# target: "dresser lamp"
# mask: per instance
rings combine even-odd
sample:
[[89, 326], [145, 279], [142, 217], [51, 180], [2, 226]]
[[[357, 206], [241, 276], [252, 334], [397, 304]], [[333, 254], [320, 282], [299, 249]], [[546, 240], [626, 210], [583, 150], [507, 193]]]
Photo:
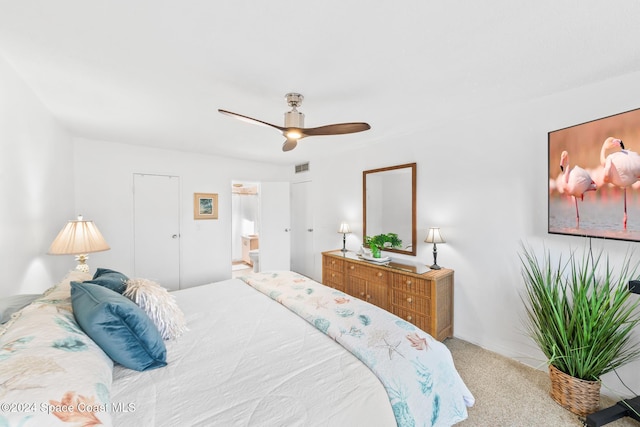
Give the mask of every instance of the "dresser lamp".
[[441, 267], [437, 265], [437, 248], [436, 243], [446, 243], [445, 241], [440, 233], [440, 227], [431, 227], [425, 240], [426, 243], [433, 243], [433, 265], [429, 266], [430, 269], [437, 270], [441, 269]]
[[76, 255], [75, 259], [78, 263], [76, 267], [76, 271], [89, 272], [89, 267], [86, 263], [89, 253], [109, 250], [110, 248], [100, 232], [92, 221], [83, 220], [82, 215], [79, 215], [77, 220], [70, 220], [57, 236], [50, 247], [48, 253], [54, 255]]
[[342, 252], [345, 253], [347, 252], [346, 245], [346, 234], [350, 234], [351, 232], [349, 225], [345, 222], [342, 222], [339, 228], [338, 233], [344, 234], [343, 235], [343, 245]]

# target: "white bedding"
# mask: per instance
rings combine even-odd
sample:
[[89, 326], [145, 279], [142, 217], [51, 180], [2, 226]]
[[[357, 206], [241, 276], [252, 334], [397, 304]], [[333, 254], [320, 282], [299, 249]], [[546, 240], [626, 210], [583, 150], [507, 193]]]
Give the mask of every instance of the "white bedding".
[[372, 372], [354, 356], [337, 343], [284, 307], [237, 279], [173, 292], [184, 313], [190, 330], [176, 341], [167, 341], [168, 365], [164, 368], [140, 373], [116, 365], [114, 369], [111, 397], [112, 407], [121, 409], [112, 412], [114, 426], [396, 426], [396, 421], [385, 389]]

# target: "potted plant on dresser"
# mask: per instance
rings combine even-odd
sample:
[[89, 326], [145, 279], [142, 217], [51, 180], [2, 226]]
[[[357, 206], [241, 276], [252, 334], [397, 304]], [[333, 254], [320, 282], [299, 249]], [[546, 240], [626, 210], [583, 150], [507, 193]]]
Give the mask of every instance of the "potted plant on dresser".
[[557, 263], [552, 262], [549, 250], [544, 250], [544, 257], [541, 261], [531, 249], [524, 246], [520, 256], [525, 287], [523, 298], [526, 308], [528, 332], [548, 359], [552, 398], [563, 407], [580, 416], [585, 416], [598, 410], [600, 399], [600, 379], [602, 375], [638, 358], [640, 351], [637, 342], [631, 342], [632, 331], [640, 321], [638, 311], [639, 299], [630, 299], [629, 280], [635, 277], [638, 265], [631, 265], [631, 256], [627, 255], [616, 270], [612, 267], [608, 257], [585, 250], [580, 256], [572, 250], [565, 262], [560, 255]]
[[372, 236], [365, 236], [365, 244], [367, 244], [371, 250], [373, 258], [381, 258], [381, 251], [386, 247], [396, 248], [401, 246], [402, 242], [396, 233], [388, 233]]

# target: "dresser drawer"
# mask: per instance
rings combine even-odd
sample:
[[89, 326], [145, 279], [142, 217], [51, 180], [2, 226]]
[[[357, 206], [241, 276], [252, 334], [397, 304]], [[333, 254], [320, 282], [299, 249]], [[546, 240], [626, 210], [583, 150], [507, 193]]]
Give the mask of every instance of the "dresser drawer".
[[344, 277], [343, 273], [335, 271], [326, 271], [324, 274], [324, 284], [331, 287], [335, 288], [339, 288], [340, 290], [344, 291]]
[[350, 276], [357, 277], [365, 279], [370, 283], [387, 284], [390, 273], [382, 269], [371, 266], [354, 263], [346, 262], [344, 272]]
[[342, 272], [344, 268], [345, 261], [341, 259], [338, 259], [334, 257], [325, 257], [327, 256], [323, 257], [324, 262], [323, 263], [323, 268], [337, 271]]
[[430, 281], [414, 277], [407, 275], [394, 273], [392, 280], [392, 289], [401, 291], [428, 298], [431, 296]]
[[430, 300], [427, 298], [411, 293], [406, 292], [396, 289], [392, 289], [392, 295], [391, 304], [400, 308], [427, 315], [429, 314]]
[[431, 335], [434, 335], [432, 331], [429, 330], [430, 326], [430, 317], [428, 316], [417, 314], [415, 312], [403, 309], [396, 306], [392, 306], [391, 312], [402, 319], [411, 323]]

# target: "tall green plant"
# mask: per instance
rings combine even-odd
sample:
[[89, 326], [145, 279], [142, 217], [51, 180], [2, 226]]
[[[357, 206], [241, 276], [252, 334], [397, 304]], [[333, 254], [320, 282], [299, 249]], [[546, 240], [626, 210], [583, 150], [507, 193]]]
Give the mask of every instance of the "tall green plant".
[[553, 365], [561, 371], [574, 377], [586, 380], [598, 380], [602, 375], [639, 357], [640, 349], [637, 342], [631, 342], [632, 329], [640, 322], [638, 310], [640, 299], [629, 300], [628, 280], [636, 276], [638, 264], [631, 265], [631, 255], [627, 254], [619, 271], [615, 275], [607, 257], [603, 257], [601, 251], [594, 257], [591, 251], [585, 251], [580, 258], [572, 250], [565, 264], [559, 257], [557, 264], [552, 263], [549, 251], [545, 249], [544, 258], [540, 261], [531, 249], [524, 246], [520, 257], [526, 290], [523, 296], [525, 304], [530, 335]]

